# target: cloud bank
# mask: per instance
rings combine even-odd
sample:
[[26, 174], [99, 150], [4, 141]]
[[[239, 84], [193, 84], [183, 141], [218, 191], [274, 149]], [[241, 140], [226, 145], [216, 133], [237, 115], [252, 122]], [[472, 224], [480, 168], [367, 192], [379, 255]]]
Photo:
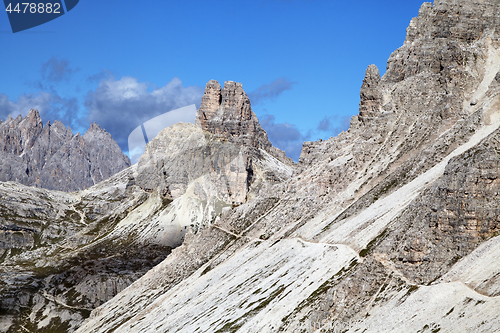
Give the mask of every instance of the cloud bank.
[[274, 115], [265, 115], [260, 121], [261, 126], [267, 133], [271, 143], [278, 148], [286, 152], [287, 156], [291, 158], [295, 161], [299, 159], [303, 143], [305, 141], [310, 137], [310, 133], [303, 135], [295, 125], [284, 122], [285, 123], [276, 123]]
[[343, 116], [339, 117], [338, 115], [328, 117], [326, 116], [318, 123], [317, 130], [326, 134], [330, 137], [336, 136], [343, 131], [345, 131], [349, 128], [351, 116]]
[[149, 83], [139, 82], [134, 77], [123, 77], [118, 80], [111, 78], [102, 80], [96, 90], [88, 92], [84, 104], [88, 111], [87, 121], [90, 123], [95, 122], [108, 131], [118, 143], [123, 150], [127, 151], [129, 134], [139, 125], [163, 113], [189, 105], [194, 104], [199, 107], [204, 90], [200, 87], [196, 86], [184, 87], [179, 79], [175, 78], [163, 87], [153, 88]]
[[286, 91], [292, 89], [296, 82], [289, 81], [286, 77], [282, 77], [275, 80], [269, 84], [265, 84], [261, 86], [255, 90], [249, 93], [248, 95], [252, 104], [258, 104], [263, 102], [266, 100], [273, 100], [281, 94]]
[[79, 108], [78, 103], [76, 98], [64, 98], [55, 93], [48, 93], [43, 91], [36, 94], [33, 93], [20, 95], [16, 101], [10, 100], [6, 94], [0, 94], [0, 119], [4, 120], [10, 115], [15, 118], [19, 115], [26, 116], [30, 109], [37, 109], [40, 113], [41, 118], [45, 121], [52, 120], [50, 121], [59, 120], [68, 126], [74, 126], [76, 121], [78, 120], [76, 116]]

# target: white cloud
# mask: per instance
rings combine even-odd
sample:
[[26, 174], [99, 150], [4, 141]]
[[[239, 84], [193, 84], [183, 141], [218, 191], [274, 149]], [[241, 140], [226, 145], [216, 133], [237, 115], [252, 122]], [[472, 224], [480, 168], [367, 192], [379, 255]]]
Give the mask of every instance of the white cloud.
[[199, 106], [203, 93], [203, 88], [196, 86], [184, 87], [178, 78], [173, 79], [163, 87], [156, 88], [146, 82], [138, 82], [136, 78], [130, 77], [123, 77], [118, 80], [111, 78], [103, 79], [96, 90], [88, 93], [85, 103], [88, 111], [88, 123], [96, 122], [110, 133], [124, 151], [128, 151], [128, 137], [136, 127], [161, 114], [192, 104]]
[[18, 97], [17, 101], [13, 101], [5, 94], [0, 94], [0, 119], [6, 119], [11, 114], [15, 119], [20, 113], [23, 117], [26, 116], [30, 109], [36, 109], [42, 114], [48, 114], [52, 108], [52, 104], [55, 99], [53, 95], [45, 92], [41, 92], [37, 94], [23, 94]]

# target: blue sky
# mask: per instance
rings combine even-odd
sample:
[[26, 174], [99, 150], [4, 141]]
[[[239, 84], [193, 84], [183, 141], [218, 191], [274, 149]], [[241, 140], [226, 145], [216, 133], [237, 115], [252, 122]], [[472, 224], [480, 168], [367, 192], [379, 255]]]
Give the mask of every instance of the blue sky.
[[105, 0], [81, 0], [73, 10], [57, 19], [29, 30], [12, 34], [6, 13], [0, 15], [0, 119], [5, 119], [9, 113], [26, 115], [30, 108], [39, 108], [44, 122], [59, 119], [76, 131], [84, 132], [94, 120], [111, 133], [126, 152], [129, 132], [143, 122], [167, 111], [194, 103], [199, 106], [205, 83], [212, 79], [222, 82], [229, 80], [241, 82], [251, 98], [252, 106], [273, 143], [297, 161], [303, 141], [328, 138], [347, 128], [350, 117], [358, 113], [359, 91], [366, 67], [373, 63], [384, 73], [388, 56], [404, 42], [406, 29], [412, 17], [417, 16], [422, 1], [360, 1], [280, 0], [228, 1]]

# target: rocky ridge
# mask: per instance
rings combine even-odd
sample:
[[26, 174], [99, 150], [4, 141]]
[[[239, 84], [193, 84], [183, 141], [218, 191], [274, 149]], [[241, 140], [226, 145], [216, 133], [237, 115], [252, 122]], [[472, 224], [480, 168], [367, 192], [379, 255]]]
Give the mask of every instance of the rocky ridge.
[[23, 120], [21, 115], [14, 119], [10, 116], [6, 121], [0, 123], [0, 181], [15, 181], [25, 185], [69, 192], [85, 189], [102, 181], [122, 170], [130, 166], [130, 162], [113, 139], [111, 135], [94, 123], [82, 137], [79, 133], [74, 136], [69, 126], [67, 129], [61, 122], [56, 121], [51, 125], [49, 121], [44, 128], [38, 111], [33, 108]]
[[223, 89], [214, 81], [208, 82], [195, 125], [178, 124], [164, 130], [150, 143], [139, 163], [106, 181], [73, 195], [29, 188], [11, 183], [2, 184], [2, 230], [1, 287], [0, 326], [6, 332], [27, 331], [128, 332], [316, 332], [320, 331], [375, 332], [491, 332], [500, 329], [498, 279], [500, 267], [496, 259], [500, 244], [498, 212], [500, 133], [500, 71], [499, 2], [491, 0], [436, 0], [434, 4], [425, 3], [408, 27], [406, 41], [389, 59], [387, 71], [381, 78], [375, 65], [369, 66], [360, 93], [360, 113], [351, 120], [350, 130], [323, 142], [305, 142], [298, 167], [269, 145], [240, 85], [227, 81]]
[[[201, 234], [219, 218], [223, 212], [245, 203], [251, 196], [258, 196], [270, 187], [291, 177], [296, 165], [268, 143], [266, 134], [260, 139], [267, 145], [255, 146], [242, 139], [250, 136], [244, 128], [233, 136], [227, 137], [215, 134], [216, 126], [209, 132], [196, 125], [179, 123], [164, 130], [147, 145], [146, 151], [137, 164], [124, 170], [104, 181], [85, 190], [72, 193], [56, 192], [28, 187], [12, 182], [0, 183], [0, 291], [3, 296], [0, 302], [0, 331], [15, 332], [23, 329], [35, 332], [74, 331], [93, 309], [107, 301], [164, 259], [190, 235]], [[229, 105], [238, 105], [237, 98], [247, 98], [243, 91], [239, 96], [230, 97], [225, 102]], [[255, 128], [261, 128], [251, 109], [249, 120]], [[236, 113], [232, 118], [236, 119], [244, 105], [225, 111]], [[228, 88], [234, 86], [234, 82], [226, 82]]]
[[[191, 235], [160, 264], [111, 300], [94, 311], [78, 332], [158, 332], [311, 332], [316, 331], [419, 332], [492, 332], [500, 328], [497, 278], [500, 268], [493, 258], [498, 254], [498, 181], [499, 98], [500, 47], [498, 31], [500, 5], [495, 1], [476, 1], [435, 0], [434, 4], [423, 3], [418, 16], [411, 21], [404, 44], [390, 56], [386, 73], [380, 78], [375, 66], [368, 67], [361, 91], [360, 114], [352, 118], [349, 130], [330, 140], [304, 143], [298, 169], [293, 177], [276, 184], [239, 206], [224, 210], [215, 223], [195, 235]], [[214, 98], [211, 102], [216, 108], [220, 99]]]

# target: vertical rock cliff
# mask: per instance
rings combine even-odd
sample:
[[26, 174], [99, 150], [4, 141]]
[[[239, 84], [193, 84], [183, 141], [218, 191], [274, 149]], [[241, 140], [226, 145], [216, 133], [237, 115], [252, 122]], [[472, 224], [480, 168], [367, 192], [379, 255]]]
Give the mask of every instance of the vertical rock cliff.
[[[179, 123], [164, 130], [147, 145], [146, 151], [137, 164], [85, 190], [68, 194], [23, 186], [15, 183], [0, 183], [0, 325], [10, 332], [25, 328], [35, 332], [74, 331], [88, 315], [89, 311], [109, 300], [167, 257], [173, 248], [179, 247], [188, 238], [201, 235], [227, 212], [255, 197], [265, 195], [273, 186], [290, 179], [296, 165], [276, 148], [272, 147], [253, 112], [240, 83], [227, 82], [222, 92], [224, 103], [216, 109], [224, 114], [224, 121], [218, 123], [211, 117], [211, 127]], [[86, 165], [90, 175], [95, 179], [95, 173], [104, 169], [92, 166], [113, 165], [116, 156], [112, 149], [102, 150], [98, 142], [106, 142], [109, 135], [94, 123], [84, 136], [68, 134], [58, 141], [52, 156], [47, 157], [51, 140], [35, 140], [35, 144], [44, 145], [45, 149], [38, 149], [42, 166], [42, 179], [68, 181], [72, 186], [71, 167], [80, 165], [83, 157], [96, 163]], [[219, 84], [212, 80], [207, 86], [206, 96], [197, 116], [207, 109], [207, 99], [212, 96], [211, 87]], [[221, 246], [227, 244], [226, 231], [220, 230], [218, 235], [211, 234], [209, 242], [218, 241]], [[51, 137], [51, 127], [44, 127], [38, 137]], [[191, 270], [189, 263], [185, 268], [177, 267], [179, 272]], [[62, 134], [64, 128], [55, 127]], [[44, 174], [46, 170], [56, 171]]]
[[[389, 57], [386, 74], [381, 77], [375, 65], [368, 66], [361, 89], [359, 114], [352, 118], [349, 130], [330, 140], [304, 143], [296, 175], [267, 189], [238, 206], [225, 209], [215, 223], [195, 235], [188, 234], [183, 244], [161, 263], [117, 296], [94, 311], [78, 332], [153, 332], [159, 330], [173, 332], [312, 332], [316, 331], [381, 332], [491, 332], [500, 329], [498, 286], [500, 267], [494, 259], [499, 250], [498, 191], [498, 140], [500, 121], [500, 87], [497, 80], [500, 70], [499, 2], [491, 0], [436, 0], [434, 4], [424, 3], [417, 17], [411, 20], [404, 44]], [[224, 91], [212, 81], [208, 86], [197, 122], [204, 128], [222, 139], [238, 134], [239, 121], [220, 126], [225, 116]], [[248, 122], [248, 110], [238, 114], [244, 128], [259, 131]], [[245, 138], [254, 147], [262, 144]]]

